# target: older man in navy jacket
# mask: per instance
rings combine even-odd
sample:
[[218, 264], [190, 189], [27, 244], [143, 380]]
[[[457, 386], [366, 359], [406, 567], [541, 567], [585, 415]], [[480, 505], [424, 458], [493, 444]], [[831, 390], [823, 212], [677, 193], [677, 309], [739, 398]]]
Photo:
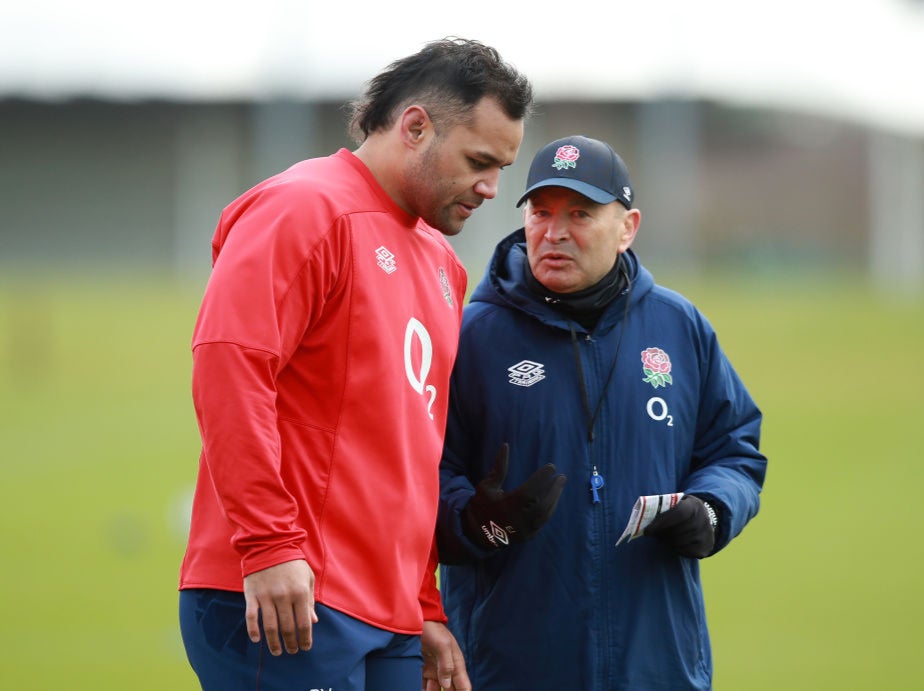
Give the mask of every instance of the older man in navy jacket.
[[[626, 165], [607, 143], [575, 135], [547, 144], [533, 159], [524, 196], [524, 227], [501, 240], [465, 311], [459, 351], [452, 379], [447, 436], [441, 470], [441, 499], [438, 538], [443, 565], [441, 587], [450, 625], [464, 652], [473, 687], [483, 691], [519, 689], [597, 689], [601, 691], [711, 689], [712, 661], [698, 562], [725, 547], [757, 513], [767, 460], [758, 449], [762, 415], [722, 350], [712, 326], [688, 299], [657, 284], [630, 248], [641, 223]], [[616, 546], [638, 497], [682, 493], [682, 500], [652, 520], [641, 537]]]

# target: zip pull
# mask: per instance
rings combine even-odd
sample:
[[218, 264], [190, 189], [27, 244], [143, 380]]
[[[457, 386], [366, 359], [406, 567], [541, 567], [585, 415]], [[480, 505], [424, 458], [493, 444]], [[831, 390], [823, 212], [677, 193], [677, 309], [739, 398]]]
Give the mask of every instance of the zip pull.
[[598, 491], [605, 485], [604, 477], [598, 473], [596, 465], [594, 466], [591, 478], [590, 479], [590, 486], [593, 497], [592, 503], [600, 503], [600, 499]]

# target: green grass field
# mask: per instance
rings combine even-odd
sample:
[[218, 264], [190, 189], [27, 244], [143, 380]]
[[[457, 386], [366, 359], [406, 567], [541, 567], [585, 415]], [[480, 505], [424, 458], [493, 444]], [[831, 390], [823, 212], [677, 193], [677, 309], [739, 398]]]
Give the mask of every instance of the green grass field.
[[[768, 279], [726, 279], [664, 281], [695, 300], [719, 331], [723, 345], [765, 413], [764, 448], [770, 461], [762, 511], [737, 542], [703, 565], [718, 691], [924, 688], [924, 668], [916, 657], [924, 646], [923, 507], [918, 495], [924, 483], [924, 295], [908, 298], [879, 297], [839, 279], [806, 281], [789, 277], [782, 289]], [[197, 463], [198, 437], [189, 394], [189, 342], [202, 285], [178, 287], [173, 282], [135, 276], [121, 278], [4, 279], [0, 284], [0, 429], [2, 565], [0, 572], [0, 688], [14, 690], [190, 690], [199, 688], [185, 660], [177, 628], [176, 580], [184, 545], [185, 509]]]

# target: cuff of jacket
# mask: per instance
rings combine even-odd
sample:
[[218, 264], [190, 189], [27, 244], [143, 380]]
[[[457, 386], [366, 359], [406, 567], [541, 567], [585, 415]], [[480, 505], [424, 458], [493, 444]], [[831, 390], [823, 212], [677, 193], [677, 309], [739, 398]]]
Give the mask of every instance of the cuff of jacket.
[[441, 504], [437, 524], [437, 545], [440, 564], [455, 565], [470, 563], [496, 554], [498, 550], [484, 548], [465, 537], [462, 525], [461, 512], [465, 505], [460, 508], [456, 508], [447, 504]]
[[711, 556], [715, 554], [725, 547], [730, 540], [728, 521], [722, 519], [727, 511], [727, 507], [713, 495], [702, 493], [692, 492], [691, 495], [696, 497], [707, 503], [715, 511], [717, 519], [717, 523], [715, 527], [715, 542], [712, 550], [707, 556]]

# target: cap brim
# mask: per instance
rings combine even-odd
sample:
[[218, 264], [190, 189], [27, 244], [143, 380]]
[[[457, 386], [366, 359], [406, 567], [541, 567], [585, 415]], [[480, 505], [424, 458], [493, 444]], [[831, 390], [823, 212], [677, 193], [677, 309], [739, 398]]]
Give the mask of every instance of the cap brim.
[[520, 207], [535, 190], [546, 187], [562, 187], [570, 189], [579, 193], [597, 203], [602, 204], [608, 204], [619, 199], [617, 197], [598, 188], [582, 181], [565, 178], [550, 178], [538, 182], [529, 187], [517, 202], [516, 207]]

